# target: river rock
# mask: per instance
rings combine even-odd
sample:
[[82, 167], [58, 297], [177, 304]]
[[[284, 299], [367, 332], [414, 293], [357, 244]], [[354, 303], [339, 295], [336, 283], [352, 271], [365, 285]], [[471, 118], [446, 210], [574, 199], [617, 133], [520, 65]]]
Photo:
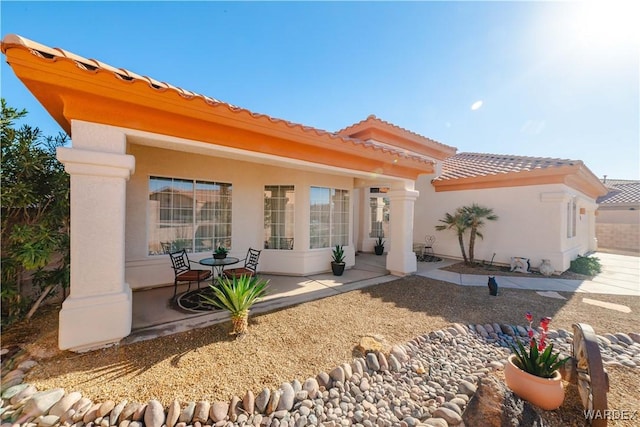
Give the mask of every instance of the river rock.
[[60, 417], [53, 415], [45, 415], [47, 416], [42, 416], [38, 418], [37, 425], [40, 427], [51, 427], [59, 422]]
[[318, 381], [314, 378], [308, 378], [303, 384], [302, 389], [308, 392], [308, 397], [312, 399], [316, 398], [317, 394], [319, 390], [319, 386]]
[[389, 365], [386, 357], [382, 352], [378, 352], [377, 354], [378, 362], [381, 371], [388, 371], [389, 369]]
[[72, 418], [73, 422], [77, 423], [82, 421], [86, 413], [90, 410], [94, 403], [89, 399], [84, 397], [76, 403], [72, 409], [75, 409], [75, 413]]
[[238, 419], [241, 410], [240, 406], [241, 400], [239, 397], [234, 395], [232, 397], [229, 409], [229, 413], [228, 414], [230, 421], [235, 423]]
[[244, 410], [250, 415], [254, 413], [255, 409], [255, 398], [253, 393], [251, 390], [247, 390], [243, 398], [242, 405]]
[[144, 414], [146, 410], [148, 403], [143, 403], [145, 404], [140, 404], [133, 413], [130, 420], [139, 422], [143, 421]]
[[193, 417], [196, 405], [195, 402], [189, 402], [186, 406], [181, 412], [179, 417], [178, 422], [183, 422], [187, 424], [187, 425], [191, 424]]
[[128, 402], [121, 412], [119, 417], [118, 420], [119, 423], [125, 420], [131, 420], [133, 416], [134, 413], [138, 410], [140, 406], [143, 406], [138, 402]]
[[217, 401], [212, 404], [210, 412], [211, 419], [215, 422], [217, 422], [225, 420], [228, 414], [229, 410], [229, 404], [221, 401]]
[[390, 349], [390, 354], [394, 356], [398, 361], [402, 363], [408, 361], [409, 357], [406, 353], [406, 352], [402, 346], [396, 344], [396, 345], [392, 346], [391, 351]]
[[108, 400], [103, 403], [100, 406], [97, 412], [97, 416], [100, 417], [104, 417], [110, 413], [113, 410], [115, 406], [115, 402], [112, 400]]
[[331, 371], [330, 370], [329, 375], [333, 381], [338, 381], [342, 383], [344, 383], [345, 379], [345, 373], [342, 367], [338, 366]]
[[628, 345], [632, 345], [634, 342], [632, 338], [628, 335], [624, 333], [615, 333], [614, 336], [621, 342]]
[[162, 427], [165, 422], [165, 414], [164, 409], [162, 405], [158, 400], [153, 399], [148, 402], [144, 415], [144, 423], [145, 427]]
[[464, 380], [463, 380], [459, 382], [458, 387], [458, 392], [464, 394], [465, 394], [471, 397], [476, 391], [476, 386], [472, 383], [468, 381]]
[[167, 409], [166, 422], [166, 427], [174, 427], [178, 420], [181, 412], [181, 408], [179, 402], [175, 398]]
[[[13, 405], [17, 405], [27, 399], [33, 396], [37, 392], [37, 388], [35, 386], [28, 384], [24, 384], [25, 386], [22, 390], [17, 393], [12, 397], [10, 399], [10, 403]], [[52, 414], [59, 416], [62, 414]], [[51, 410], [49, 412], [51, 415]]]
[[318, 383], [320, 387], [324, 387], [325, 389], [329, 388], [329, 387], [331, 383], [331, 377], [325, 372], [320, 372], [316, 377]]
[[263, 389], [258, 395], [256, 398], [255, 402], [256, 408], [259, 413], [265, 413], [266, 408], [268, 403], [269, 402], [271, 393], [269, 388], [263, 388]]
[[[2, 399], [10, 399], [28, 387], [30, 385], [24, 383], [13, 385], [9, 387], [3, 387], [3, 390], [1, 394]], [[2, 379], [4, 384], [5, 379], [3, 375]]]
[[49, 390], [38, 392], [32, 395], [30, 399], [25, 404], [22, 412], [23, 416], [33, 417], [37, 417], [41, 415], [46, 415], [51, 407], [52, 407], [64, 396], [65, 392], [63, 388], [57, 388]]
[[270, 415], [277, 410], [281, 394], [281, 390], [275, 390], [271, 395], [271, 397], [267, 405], [265, 413], [268, 415]]
[[441, 406], [434, 411], [432, 415], [437, 418], [442, 418], [447, 421], [448, 426], [456, 426], [462, 423], [462, 419], [460, 415], [455, 411], [445, 407]]
[[373, 371], [378, 371], [380, 370], [380, 366], [378, 360], [378, 359], [375, 353], [367, 353], [366, 355], [366, 359], [367, 367]]
[[201, 400], [196, 405], [194, 411], [193, 418], [193, 422], [206, 423], [209, 418], [209, 413], [211, 405], [209, 401]]
[[424, 421], [423, 420], [423, 425], [431, 427], [449, 427], [449, 425], [445, 419], [441, 418], [429, 418]]
[[99, 409], [101, 405], [101, 403], [94, 403], [84, 415], [82, 421], [86, 424], [95, 421], [98, 416], [97, 414]]
[[279, 401], [276, 410], [284, 410], [288, 411], [292, 409], [294, 403], [295, 395], [295, 391], [290, 383], [283, 383], [280, 388], [280, 393], [281, 393]]
[[126, 406], [128, 402], [129, 401], [125, 399], [118, 403], [114, 408], [109, 415], [109, 417], [110, 425], [115, 426], [119, 424], [118, 420], [121, 414], [121, 413]]

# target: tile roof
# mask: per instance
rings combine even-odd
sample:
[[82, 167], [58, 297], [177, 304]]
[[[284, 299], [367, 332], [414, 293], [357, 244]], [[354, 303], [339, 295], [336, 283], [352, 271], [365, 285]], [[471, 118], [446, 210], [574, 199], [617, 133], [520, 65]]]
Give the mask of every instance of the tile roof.
[[388, 154], [416, 162], [433, 166], [435, 162], [427, 156], [387, 144], [353, 138], [337, 132], [331, 132], [258, 113], [224, 102], [220, 100], [162, 82], [147, 76], [143, 76], [123, 68], [117, 68], [94, 59], [89, 59], [60, 48], [52, 48], [14, 34], [9, 34], [2, 40], [1, 49], [6, 55], [8, 48], [15, 47], [27, 49], [33, 55], [51, 63], [59, 61], [70, 61], [78, 68], [94, 75], [106, 72], [111, 73], [116, 79], [124, 84], [142, 82], [146, 84], [150, 90], [157, 92], [173, 92], [185, 100], [200, 100], [212, 107], [218, 109], [222, 108], [238, 115], [272, 124], [282, 130], [296, 132], [305, 137], [317, 137]]
[[426, 137], [422, 135], [379, 118], [373, 114], [371, 114], [365, 119], [337, 131], [336, 133], [346, 135], [350, 134], [354, 130], [364, 124], [378, 123], [392, 128], [400, 132], [408, 134], [419, 138], [424, 140], [428, 142], [449, 150], [456, 150], [456, 148], [442, 143], [430, 138]]
[[483, 153], [470, 153], [464, 152], [448, 158], [443, 163], [442, 174], [433, 180], [440, 181], [462, 179], [512, 173], [519, 173], [531, 171], [538, 169], [556, 168], [567, 166], [582, 165], [582, 161], [563, 159], [507, 155], [502, 155]]
[[640, 181], [628, 180], [621, 180], [607, 179], [602, 181], [610, 191], [604, 196], [602, 196], [597, 199], [597, 203], [606, 205], [623, 204], [640, 204]]

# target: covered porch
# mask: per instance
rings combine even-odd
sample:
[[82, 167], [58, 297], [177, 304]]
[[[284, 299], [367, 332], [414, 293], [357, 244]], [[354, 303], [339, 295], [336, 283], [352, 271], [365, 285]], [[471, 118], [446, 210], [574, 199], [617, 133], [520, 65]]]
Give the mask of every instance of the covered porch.
[[[330, 272], [305, 276], [292, 276], [268, 274], [258, 274], [261, 279], [269, 280], [269, 288], [268, 295], [252, 309], [252, 313], [266, 312], [301, 303], [328, 297], [397, 279], [386, 268], [386, 255], [379, 256], [369, 253], [358, 253], [355, 257], [355, 263], [353, 267], [346, 270], [342, 276], [333, 276]], [[133, 313], [131, 334], [123, 340], [123, 343], [131, 343], [203, 327], [229, 320], [228, 312], [220, 310], [209, 312], [188, 312], [177, 307], [173, 294], [173, 285], [169, 283], [166, 286], [133, 291]], [[178, 295], [187, 292], [187, 284], [179, 286]], [[198, 289], [194, 282], [190, 290]], [[435, 269], [436, 263], [430, 263]], [[201, 288], [206, 287], [203, 282]]]

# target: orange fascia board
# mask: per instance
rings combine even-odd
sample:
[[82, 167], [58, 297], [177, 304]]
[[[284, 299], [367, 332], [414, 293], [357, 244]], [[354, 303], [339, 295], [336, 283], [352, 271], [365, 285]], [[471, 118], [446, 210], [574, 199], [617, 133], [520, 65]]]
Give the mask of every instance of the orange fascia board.
[[399, 131], [387, 131], [382, 129], [368, 128], [349, 135], [352, 137], [365, 140], [373, 140], [404, 148], [439, 160], [443, 160], [455, 154], [455, 149], [445, 150], [435, 146], [427, 144], [419, 140], [419, 138]]
[[7, 36], [2, 44], [2, 51], [18, 77], [67, 133], [71, 134], [71, 120], [80, 120], [201, 141], [213, 144], [348, 169], [415, 180], [420, 174], [431, 174], [435, 172], [434, 162], [418, 153], [337, 135], [248, 111], [144, 77], [66, 52], [64, 56], [58, 56], [61, 52], [15, 36]]
[[436, 192], [515, 187], [522, 186], [557, 184], [564, 184], [594, 199], [605, 194], [607, 190], [596, 177], [581, 164], [552, 168], [537, 169], [532, 171], [504, 173], [465, 178], [441, 180], [434, 180], [433, 184]]
[[380, 119], [372, 115], [364, 120], [340, 130], [338, 134], [367, 140], [371, 139], [407, 149], [439, 160], [443, 160], [456, 154], [457, 149], [430, 139]]

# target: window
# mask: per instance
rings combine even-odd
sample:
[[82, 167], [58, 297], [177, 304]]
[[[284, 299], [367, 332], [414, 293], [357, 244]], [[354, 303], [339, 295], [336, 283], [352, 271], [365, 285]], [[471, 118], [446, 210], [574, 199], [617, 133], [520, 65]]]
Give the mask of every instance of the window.
[[200, 252], [211, 251], [219, 245], [231, 248], [231, 214], [232, 184], [158, 177], [150, 177], [149, 188], [149, 231], [148, 251], [149, 255], [153, 255], [185, 249], [189, 252]]
[[269, 249], [292, 250], [294, 243], [294, 215], [295, 197], [293, 184], [285, 186], [265, 186], [264, 191], [264, 248]]
[[[389, 226], [389, 198], [382, 195], [388, 191], [388, 188], [371, 188], [370, 191], [371, 195], [370, 200], [370, 228], [369, 237], [375, 238], [388, 236]], [[375, 198], [372, 194], [376, 194]]]
[[337, 245], [344, 245], [348, 244], [349, 230], [349, 194], [348, 190], [344, 190], [319, 187], [311, 187], [310, 196], [310, 249], [331, 247]]
[[567, 238], [571, 238], [576, 236], [577, 207], [576, 204], [575, 199], [573, 199], [567, 203]]

